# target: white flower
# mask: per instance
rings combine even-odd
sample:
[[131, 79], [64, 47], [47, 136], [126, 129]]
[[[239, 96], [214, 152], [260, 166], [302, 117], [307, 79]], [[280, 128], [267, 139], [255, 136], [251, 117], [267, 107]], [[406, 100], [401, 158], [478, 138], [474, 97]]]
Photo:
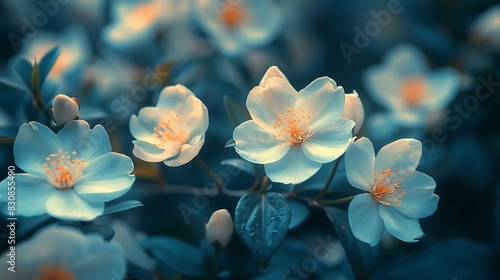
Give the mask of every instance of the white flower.
[[274, 182], [287, 183], [301, 183], [316, 173], [324, 163], [330, 162], [342, 156], [349, 144], [355, 122], [341, 116], [344, 110], [345, 96], [343, 88], [339, 86], [331, 79], [327, 77], [318, 78], [299, 92], [295, 90], [277, 67], [271, 67], [264, 76], [260, 84], [249, 93], [246, 104], [252, 119], [241, 124], [235, 128], [233, 135], [236, 145], [236, 152], [246, 160], [255, 163], [264, 165], [267, 176]]
[[52, 115], [55, 122], [60, 126], [62, 126], [68, 122], [79, 118], [80, 114], [79, 105], [76, 98], [71, 98], [66, 95], [62, 94], [58, 94], [52, 101]]
[[229, 242], [233, 233], [234, 229], [234, 224], [230, 214], [226, 209], [221, 209], [214, 212], [210, 218], [206, 226], [206, 235], [207, 241], [211, 244], [218, 242], [224, 248]]
[[50, 226], [39, 231], [29, 240], [16, 245], [15, 258], [15, 272], [8, 271], [10, 257], [9, 250], [2, 252], [0, 278], [15, 280], [38, 279], [77, 280], [84, 279], [122, 279], [126, 272], [126, 260], [122, 248], [115, 241], [107, 242], [98, 234], [83, 234], [75, 228], [62, 226]]
[[140, 159], [149, 162], [158, 162], [162, 161], [169, 166], [179, 166], [188, 163], [197, 155], [204, 143], [206, 131], [209, 123], [208, 118], [208, 111], [205, 105], [188, 89], [182, 85], [165, 87], [160, 94], [156, 107], [145, 107], [140, 110], [137, 116], [133, 114], [130, 120], [130, 132], [137, 140], [132, 141], [134, 145], [133, 154]]

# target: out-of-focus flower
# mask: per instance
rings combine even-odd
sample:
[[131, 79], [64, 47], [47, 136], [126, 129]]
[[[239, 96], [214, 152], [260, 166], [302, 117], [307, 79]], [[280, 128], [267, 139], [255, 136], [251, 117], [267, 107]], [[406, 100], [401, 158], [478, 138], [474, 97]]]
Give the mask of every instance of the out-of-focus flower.
[[207, 108], [191, 91], [182, 85], [177, 85], [164, 88], [160, 94], [156, 107], [146, 107], [141, 109], [137, 115], [132, 115], [129, 126], [131, 134], [137, 139], [133, 141], [134, 146], [133, 154], [142, 160], [150, 162], [158, 162], [163, 161], [166, 165], [175, 167], [185, 164], [192, 160], [199, 152], [205, 141], [205, 133], [209, 125]]
[[60, 126], [62, 126], [68, 122], [77, 119], [80, 115], [80, 111], [78, 102], [75, 98], [71, 98], [66, 95], [62, 94], [58, 94], [52, 101], [52, 106], [51, 110], [54, 121]]
[[473, 40], [475, 40], [482, 44], [485, 44], [493, 49], [493, 50], [500, 51], [500, 5], [498, 4], [490, 8], [478, 17], [471, 27], [470, 32]]
[[[14, 142], [14, 154], [16, 165], [26, 172], [15, 175], [17, 188], [17, 203], [16, 214], [23, 216], [34, 216], [46, 213], [53, 217], [63, 220], [91, 220], [103, 213], [105, 202], [118, 198], [127, 192], [131, 187], [135, 179], [135, 175], [130, 175], [134, 167], [131, 159], [124, 155], [112, 152], [108, 135], [103, 127], [98, 125], [91, 129], [86, 121], [76, 120], [66, 124], [56, 135], [47, 127], [37, 122], [30, 122], [21, 126]], [[0, 196], [0, 201], [7, 203], [7, 195], [8, 178], [0, 182], [0, 187], [4, 190]]]
[[113, 1], [111, 7], [111, 15], [112, 23], [104, 28], [102, 32], [102, 38], [109, 45], [119, 49], [130, 49], [139, 46], [147, 45], [152, 42], [157, 34], [170, 23], [186, 14], [189, 1], [169, 0], [148, 0], [146, 1]]
[[225, 54], [231, 56], [235, 56], [243, 54], [247, 49], [266, 45], [272, 41], [278, 34], [282, 28], [283, 18], [282, 11], [274, 1], [263, 0], [243, 1], [219, 0], [215, 1], [209, 0], [196, 0], [193, 4], [194, 12], [201, 28], [206, 31], [212, 39], [214, 44]]
[[396, 47], [388, 52], [384, 58], [382, 65], [377, 66], [373, 66], [367, 69], [364, 76], [364, 81], [368, 91], [377, 102], [390, 111], [397, 122], [404, 126], [418, 127], [426, 124], [428, 113], [445, 108], [455, 97], [459, 89], [459, 76], [457, 72], [450, 68], [429, 71], [423, 53], [415, 47], [410, 45], [405, 44]]
[[15, 272], [8, 271], [10, 258], [9, 251], [3, 253], [1, 258], [2, 268], [0, 275], [3, 279], [21, 280], [28, 279], [122, 279], [126, 272], [126, 261], [123, 250], [115, 241], [105, 242], [102, 237], [96, 234], [84, 234], [75, 228], [62, 226], [50, 226], [39, 231], [29, 240], [16, 245], [15, 258]]
[[353, 120], [356, 124], [353, 130], [353, 134], [357, 134], [363, 124], [364, 120], [364, 108], [362, 103], [357, 92], [353, 90], [353, 94], [345, 94], [345, 104], [343, 113], [341, 117], [347, 118]]
[[206, 225], [206, 236], [207, 240], [210, 244], [214, 244], [217, 242], [220, 246], [225, 247], [229, 242], [233, 233], [234, 229], [234, 224], [231, 216], [226, 209], [221, 209], [214, 212]]
[[430, 216], [436, 211], [439, 198], [434, 192], [436, 185], [435, 181], [429, 176], [416, 170], [422, 154], [422, 144], [416, 139], [401, 139], [384, 146], [375, 157], [374, 149], [370, 140], [364, 137], [359, 139], [348, 148], [345, 158], [346, 173], [349, 183], [354, 187], [367, 192], [354, 197], [349, 206], [348, 217], [353, 233], [356, 238], [373, 246], [377, 245], [380, 241], [385, 227], [390, 234], [405, 242], [415, 242], [424, 235], [421, 229], [418, 219]]
[[277, 67], [271, 67], [264, 76], [260, 84], [249, 92], [246, 104], [252, 119], [241, 124], [234, 130], [233, 137], [236, 143], [236, 150], [241, 157], [253, 163], [264, 164], [266, 173], [272, 181], [283, 183], [301, 183], [316, 173], [324, 163], [330, 162], [341, 156], [348, 147], [354, 125], [354, 121], [341, 117], [344, 109], [345, 95], [343, 88], [327, 77], [318, 78], [299, 92], [295, 90]]

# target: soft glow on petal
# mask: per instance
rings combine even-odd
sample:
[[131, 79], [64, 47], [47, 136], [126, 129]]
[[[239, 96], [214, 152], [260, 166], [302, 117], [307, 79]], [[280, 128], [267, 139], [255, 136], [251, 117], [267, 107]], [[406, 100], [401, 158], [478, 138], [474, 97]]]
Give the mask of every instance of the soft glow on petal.
[[379, 214], [378, 209], [379, 205], [371, 199], [370, 194], [360, 194], [353, 199], [349, 204], [348, 215], [349, 222], [354, 236], [358, 239], [369, 244], [373, 247], [377, 245], [380, 241], [384, 230], [384, 224], [382, 219]]
[[267, 164], [264, 165], [266, 173], [272, 181], [287, 184], [297, 184], [306, 180], [312, 176], [321, 168], [322, 164], [311, 160], [303, 153], [301, 147], [292, 146], [283, 158], [276, 162]]
[[381, 171], [390, 169], [394, 172], [397, 170], [403, 177], [408, 172], [415, 171], [419, 163], [422, 152], [422, 145], [420, 141], [413, 139], [401, 139], [384, 146], [377, 155], [375, 162], [374, 171]]
[[45, 206], [48, 214], [56, 218], [63, 220], [84, 220], [86, 221], [91, 220], [103, 213], [104, 207], [104, 202], [95, 202], [93, 203], [87, 202], [82, 198], [73, 190], [67, 190], [65, 191], [59, 191], [54, 193], [46, 202]]
[[384, 224], [388, 232], [392, 234], [395, 237], [403, 241], [408, 242], [417, 242], [417, 239], [422, 237], [425, 235], [422, 231], [418, 219], [412, 219], [403, 214], [398, 211], [393, 207], [379, 207], [379, 212], [384, 222]]
[[347, 178], [350, 184], [355, 187], [362, 190], [368, 191], [371, 189], [373, 182], [373, 178], [375, 158], [374, 148], [371, 142], [368, 138], [362, 137], [349, 146], [346, 152], [345, 159], [345, 166]]

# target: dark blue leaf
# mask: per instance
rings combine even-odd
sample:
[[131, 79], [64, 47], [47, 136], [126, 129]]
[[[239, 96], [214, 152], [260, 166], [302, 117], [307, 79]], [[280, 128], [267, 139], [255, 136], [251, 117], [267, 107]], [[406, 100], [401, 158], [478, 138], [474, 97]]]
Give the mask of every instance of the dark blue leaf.
[[115, 233], [113, 229], [113, 228], [110, 227], [105, 225], [90, 225], [86, 226], [82, 226], [80, 230], [84, 233], [97, 233], [103, 236], [104, 240], [106, 240], [108, 241], [112, 239]]
[[264, 194], [250, 193], [242, 196], [237, 205], [235, 213], [235, 227], [238, 234], [249, 249], [257, 256], [262, 267], [265, 268], [280, 246], [288, 231], [291, 220], [291, 212], [285, 198], [280, 193], [268, 193]]
[[255, 177], [257, 176], [256, 171], [256, 170], [253, 164], [249, 162], [242, 159], [236, 158], [234, 159], [228, 159], [221, 162], [221, 165], [227, 165], [233, 167], [250, 175]]
[[13, 65], [14, 69], [24, 83], [27, 87], [27, 88], [31, 89], [31, 83], [32, 69], [33, 67], [30, 61], [23, 57], [15, 57], [14, 60]]
[[51, 69], [60, 53], [60, 46], [56, 46], [51, 49], [41, 58], [38, 66], [39, 68], [39, 82], [42, 86]]
[[156, 236], [144, 240], [141, 245], [147, 251], [162, 264], [179, 273], [190, 276], [197, 277], [201, 277], [207, 275], [202, 253], [199, 249], [192, 245], [181, 240], [175, 238], [164, 236]]
[[375, 269], [377, 264], [379, 253], [379, 246], [372, 247], [368, 244], [356, 239], [353, 234], [349, 224], [347, 211], [334, 207], [325, 207], [325, 212], [333, 224], [339, 239], [345, 251], [352, 270], [357, 279], [368, 279]]
[[[0, 79], [0, 93], [5, 94], [18, 94], [29, 93], [28, 89], [22, 86], [12, 82], [8, 81], [4, 79]], [[1, 97], [4, 98], [6, 97]]]
[[247, 110], [245, 109], [236, 102], [229, 97], [225, 95], [224, 94], [223, 100], [226, 111], [231, 122], [235, 127], [244, 122], [245, 121], [250, 119], [250, 116]]
[[288, 204], [290, 208], [292, 215], [290, 226], [290, 230], [298, 226], [304, 222], [309, 216], [310, 212], [310, 207], [304, 202], [294, 199], [287, 199]]
[[141, 206], [143, 206], [143, 205], [140, 201], [134, 200], [127, 200], [129, 201], [124, 201], [105, 208], [105, 209], [102, 215], [101, 216], [107, 215], [127, 210]]

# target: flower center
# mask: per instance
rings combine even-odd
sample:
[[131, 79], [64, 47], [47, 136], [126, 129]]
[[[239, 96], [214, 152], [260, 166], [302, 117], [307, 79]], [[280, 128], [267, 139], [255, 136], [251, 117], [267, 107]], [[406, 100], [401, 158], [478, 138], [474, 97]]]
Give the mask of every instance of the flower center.
[[244, 11], [241, 5], [233, 5], [226, 3], [224, 3], [220, 13], [220, 18], [224, 25], [225, 25], [230, 28], [232, 28], [236, 26], [241, 23], [243, 17]]
[[130, 26], [137, 30], [142, 29], [151, 24], [157, 16], [159, 12], [159, 10], [154, 1], [150, 3], [147, 3], [139, 5], [135, 8], [129, 16], [130, 22]]
[[413, 77], [415, 78], [410, 78], [403, 82], [402, 85], [402, 94], [404, 99], [406, 103], [409, 107], [413, 107], [419, 104], [424, 96], [426, 92], [426, 86], [425, 82], [422, 78], [418, 77]]
[[35, 279], [38, 280], [71, 280], [75, 279], [74, 275], [70, 272], [65, 270], [64, 268], [60, 268], [48, 266], [44, 266], [40, 268], [39, 276]]
[[304, 110], [301, 110], [300, 113], [296, 112], [294, 108], [287, 108], [287, 111], [284, 113], [279, 111], [278, 119], [274, 123], [274, 129], [278, 133], [274, 135], [274, 138], [287, 140], [286, 144], [291, 145], [297, 145], [302, 143], [314, 134], [314, 132], [311, 132], [311, 128], [309, 125], [309, 121], [311, 118], [311, 116], [304, 113]]
[[160, 147], [172, 141], [177, 142], [183, 144], [187, 143], [188, 139], [188, 132], [185, 128], [188, 124], [188, 122], [184, 122], [181, 117], [177, 114], [174, 119], [168, 119], [161, 122], [154, 128], [154, 132], [152, 136], [158, 141], [154, 146]]
[[375, 200], [379, 203], [386, 206], [401, 206], [401, 200], [407, 192], [405, 189], [405, 191], [399, 190], [406, 185], [400, 185], [403, 179], [398, 173], [397, 168], [394, 173], [389, 169], [385, 169], [374, 174], [375, 178], [374, 181], [374, 185], [370, 193]]
[[87, 166], [84, 160], [78, 159], [76, 150], [71, 153], [67, 151], [63, 153], [62, 149], [58, 149], [58, 153], [49, 154], [46, 158], [46, 163], [43, 165], [48, 181], [52, 184], [58, 189], [64, 190], [73, 188], [77, 180], [82, 176], [82, 172]]

